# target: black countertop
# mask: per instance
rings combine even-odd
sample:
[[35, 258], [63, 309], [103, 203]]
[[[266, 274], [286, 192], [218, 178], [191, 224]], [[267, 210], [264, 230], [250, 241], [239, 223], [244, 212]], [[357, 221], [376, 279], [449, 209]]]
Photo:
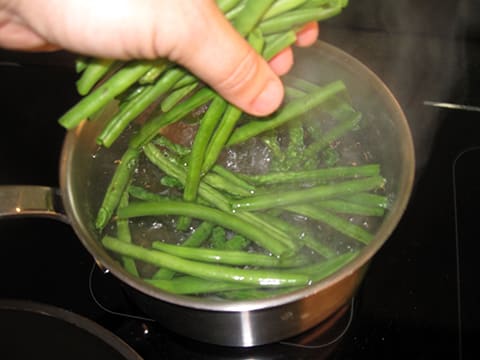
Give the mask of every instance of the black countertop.
[[[12, 219], [0, 221], [0, 234], [3, 246], [0, 252], [0, 298], [28, 299], [59, 306], [83, 315], [109, 329], [132, 345], [146, 359], [305, 359], [422, 358], [477, 359], [480, 353], [474, 342], [479, 330], [480, 315], [478, 309], [480, 292], [476, 286], [475, 256], [479, 249], [479, 231], [474, 219], [480, 194], [478, 187], [480, 176], [476, 170], [480, 155], [480, 112], [429, 106], [424, 101], [480, 106], [480, 93], [476, 85], [480, 78], [480, 43], [478, 39], [478, 25], [473, 19], [472, 11], [476, 5], [473, 1], [445, 2], [434, 11], [423, 2], [408, 1], [389, 6], [378, 0], [363, 0], [350, 5], [344, 16], [321, 25], [321, 38], [338, 46], [361, 60], [382, 78], [398, 99], [406, 114], [413, 132], [418, 163], [416, 184], [409, 207], [395, 232], [375, 257], [354, 302], [331, 332], [307, 341], [303, 338], [290, 340], [313, 346], [300, 347], [285, 343], [250, 349], [231, 349], [202, 344], [171, 333], [154, 322], [116, 314], [140, 315], [132, 306], [115, 280], [99, 271], [68, 225], [44, 219]], [[0, 90], [2, 104], [0, 142], [1, 163], [0, 184], [34, 184], [58, 186], [58, 164], [64, 133], [55, 121], [77, 98], [73, 84], [76, 77], [72, 69], [69, 54], [39, 55], [0, 52]], [[413, 14], [406, 25], [393, 15], [400, 10]], [[321, 346], [334, 340], [339, 335], [344, 335], [330, 346]]]

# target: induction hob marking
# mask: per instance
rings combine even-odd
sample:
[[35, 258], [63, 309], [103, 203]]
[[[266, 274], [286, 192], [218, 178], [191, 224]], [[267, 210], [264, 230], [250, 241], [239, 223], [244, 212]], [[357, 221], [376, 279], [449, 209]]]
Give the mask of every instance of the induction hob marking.
[[459, 104], [445, 102], [425, 101], [422, 103], [427, 106], [457, 110], [470, 111], [480, 112], [480, 106], [475, 106]]

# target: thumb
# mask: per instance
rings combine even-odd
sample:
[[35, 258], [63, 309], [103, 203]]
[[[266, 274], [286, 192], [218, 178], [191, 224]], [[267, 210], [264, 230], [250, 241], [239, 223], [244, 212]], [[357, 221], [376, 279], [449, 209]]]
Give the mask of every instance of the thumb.
[[253, 115], [260, 116], [268, 115], [277, 109], [282, 101], [284, 92], [282, 83], [267, 63], [232, 26], [216, 6], [214, 2], [193, 2], [192, 4], [200, 4], [198, 11], [199, 17], [193, 25], [194, 29], [183, 32], [186, 34], [176, 48], [175, 60], [186, 67], [214, 89], [228, 101], [245, 111]]

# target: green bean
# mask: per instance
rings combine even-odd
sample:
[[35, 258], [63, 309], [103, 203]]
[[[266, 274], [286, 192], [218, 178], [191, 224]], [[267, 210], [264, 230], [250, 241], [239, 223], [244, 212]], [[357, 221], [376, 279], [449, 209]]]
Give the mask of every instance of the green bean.
[[385, 210], [380, 207], [371, 207], [358, 204], [342, 200], [336, 199], [327, 200], [321, 201], [314, 205], [326, 210], [335, 212], [336, 213], [350, 214], [354, 215], [371, 216], [382, 216], [385, 214]]
[[[357, 114], [357, 111], [353, 108], [348, 99], [348, 94], [346, 91], [344, 94], [340, 94], [329, 99], [322, 104], [322, 111], [328, 114], [333, 118], [339, 120], [345, 120], [353, 115]], [[317, 88], [321, 88], [318, 86], [313, 84]], [[345, 99], [342, 98], [341, 95], [344, 95]]]
[[[237, 211], [235, 215], [252, 225], [262, 228], [269, 233], [271, 241], [277, 241], [284, 244], [290, 251], [295, 251], [299, 246], [286, 234], [260, 218], [255, 214], [243, 211]], [[149, 144], [143, 149], [146, 155], [149, 160], [163, 171], [171, 176], [175, 177], [180, 181], [184, 183], [186, 178], [185, 170], [177, 164], [173, 163], [163, 156], [153, 144]], [[207, 203], [225, 212], [230, 212], [231, 210], [230, 200], [221, 193], [201, 180], [198, 195]]]
[[265, 44], [265, 41], [263, 36], [260, 30], [256, 29], [255, 29], [247, 36], [247, 40], [251, 46], [258, 54], [262, 54], [263, 49]]
[[86, 95], [97, 83], [112, 67], [115, 63], [115, 61], [111, 59], [92, 59], [88, 64], [84, 70], [81, 77], [77, 80], [76, 85], [77, 90], [80, 95]]
[[325, 199], [343, 195], [351, 194], [364, 191], [368, 191], [380, 188], [384, 185], [385, 179], [379, 175], [370, 177], [339, 182], [331, 185], [321, 185], [302, 190], [286, 191], [282, 193], [263, 194], [237, 200], [232, 203], [232, 208], [237, 209], [260, 210], [275, 207], [279, 207]]
[[[181, 246], [190, 247], [198, 247], [204, 243], [211, 235], [214, 224], [204, 221], [193, 231], [189, 237], [180, 244]], [[175, 272], [170, 269], [164, 268], [160, 268], [152, 277], [152, 279], [170, 279], [174, 277]]]
[[[230, 194], [243, 196], [250, 195], [255, 189], [255, 187], [251, 185], [236, 174], [220, 165], [214, 165], [211, 172], [205, 175], [204, 180], [209, 184], [218, 189], [224, 190]], [[172, 142], [167, 138], [163, 136], [158, 136], [151, 142], [165, 148], [181, 157], [189, 156], [193, 150], [191, 148]], [[201, 125], [195, 136], [202, 135]], [[197, 158], [194, 156], [190, 156], [188, 162], [192, 162], [192, 158]], [[195, 164], [197, 161], [201, 163], [204, 161], [194, 160]], [[203, 119], [200, 122], [200, 126], [204, 120]]]
[[283, 50], [289, 47], [295, 43], [297, 39], [297, 35], [296, 35], [295, 31], [291, 30], [292, 31], [287, 31], [283, 33], [275, 34], [275, 36], [271, 36], [270, 39], [266, 40], [263, 52], [262, 53], [263, 58], [268, 61], [272, 59], [276, 55]]
[[161, 135], [156, 137], [152, 140], [152, 143], [160, 146], [165, 148], [181, 157], [183, 157], [188, 156], [191, 152], [191, 148], [182, 145], [177, 143], [175, 143], [168, 139], [167, 137]]
[[177, 106], [165, 113], [155, 116], [142, 126], [140, 130], [131, 138], [129, 146], [134, 148], [138, 148], [147, 144], [155, 137], [160, 129], [170, 124], [180, 120], [198, 107], [209, 102], [216, 94], [214, 91], [208, 88], [202, 88], [192, 96], [184, 101], [181, 105]]
[[183, 99], [194, 91], [197, 87], [199, 83], [193, 83], [172, 91], [172, 92], [163, 99], [160, 105], [162, 112], [166, 112], [170, 110], [179, 103]]
[[225, 13], [237, 6], [238, 4], [241, 0], [216, 0], [216, 3], [219, 9], [224, 13]]
[[224, 249], [227, 250], [237, 251], [245, 249], [250, 243], [250, 241], [241, 235], [236, 234], [226, 241]]
[[186, 274], [206, 279], [216, 280], [248, 284], [267, 287], [276, 287], [302, 285], [308, 285], [310, 280], [306, 275], [282, 271], [281, 276], [276, 275], [278, 271], [245, 269], [241, 269], [223, 265], [203, 263], [184, 259], [154, 250], [150, 250], [136, 245], [120, 241], [106, 235], [101, 241], [105, 248], [121, 255], [125, 255], [157, 266], [169, 268], [177, 272]]
[[309, 0], [299, 8], [305, 9], [318, 8], [318, 7], [327, 6], [338, 6], [343, 8], [347, 6], [348, 2], [348, 0]]
[[200, 224], [186, 240], [181, 244], [182, 246], [191, 247], [198, 247], [204, 243], [209, 237], [211, 234], [214, 227], [215, 226], [211, 223], [205, 221]]
[[[326, 278], [342, 268], [354, 259], [358, 254], [358, 252], [349, 252], [327, 260], [320, 263], [301, 268], [294, 269], [297, 271], [310, 275], [315, 282]], [[293, 287], [289, 288], [269, 289], [268, 290], [255, 288], [251, 288], [230, 290], [226, 288], [221, 291], [218, 295], [231, 300], [245, 300], [262, 299], [284, 294], [290, 292], [301, 289], [301, 287]]]
[[342, 100], [338, 95], [337, 97], [333, 97], [325, 102], [322, 110], [331, 116], [335, 119], [342, 121], [356, 116], [358, 112], [351, 105], [348, 101]]
[[297, 77], [290, 74], [286, 74], [284, 78], [289, 85], [296, 89], [300, 91], [304, 94], [312, 92], [317, 90], [322, 87], [318, 85], [302, 78]]
[[256, 0], [246, 0], [245, 5], [239, 14], [235, 18], [232, 22], [232, 24], [239, 33], [244, 36], [250, 33], [261, 20], [264, 15], [275, 1], [276, 0], [264, 0], [260, 1]]
[[[282, 149], [278, 138], [277, 133], [274, 128], [274, 130], [268, 132], [261, 137], [261, 141], [266, 145], [272, 154], [272, 161], [270, 165], [270, 170], [275, 171], [283, 170], [283, 166], [285, 159], [285, 154]], [[242, 174], [241, 176], [245, 178], [246, 180], [250, 181], [249, 176]]]
[[286, 210], [306, 216], [310, 218], [324, 223], [328, 225], [341, 233], [346, 235], [364, 244], [369, 244], [373, 237], [373, 235], [359, 226], [354, 224], [318, 207], [307, 204], [302, 204], [298, 205], [292, 205], [284, 207]]
[[189, 160], [186, 180], [185, 185], [184, 199], [187, 201], [193, 201], [196, 197], [201, 175], [202, 164], [204, 163], [205, 153], [210, 139], [227, 106], [227, 102], [223, 98], [216, 96], [211, 103], [207, 111], [201, 120], [199, 128], [192, 145], [191, 155]]
[[263, 212], [260, 216], [264, 219], [269, 223], [277, 227], [283, 231], [289, 234], [294, 238], [301, 239], [300, 241], [306, 246], [320, 255], [328, 259], [337, 256], [336, 252], [327, 245], [315, 238], [310, 234], [306, 232], [304, 228], [290, 223], [276, 216], [271, 215]]
[[218, 165], [214, 165], [211, 170], [222, 177], [231, 184], [234, 185], [239, 188], [243, 189], [247, 191], [251, 194], [255, 191], [255, 187], [251, 185], [246, 181], [236, 174], [222, 166]]
[[277, 228], [271, 224], [270, 224], [257, 215], [247, 211], [236, 211], [237, 215], [254, 226], [261, 228], [268, 233], [272, 241], [274, 240], [279, 242], [288, 248], [288, 253], [295, 253], [302, 245], [298, 238], [292, 238], [291, 236], [281, 229]]
[[225, 17], [231, 22], [238, 16], [241, 14], [245, 6], [247, 0], [241, 0], [236, 6], [225, 13]]
[[[234, 214], [252, 225], [262, 228], [269, 233], [269, 235], [272, 241], [277, 241], [284, 244], [291, 251], [295, 251], [299, 246], [286, 234], [260, 218], [255, 214], [243, 211], [238, 211]], [[163, 171], [168, 174], [175, 177], [180, 181], [184, 183], [186, 178], [185, 171], [183, 168], [171, 162], [161, 154], [155, 146], [149, 143], [144, 149], [144, 151], [149, 160]], [[199, 187], [199, 195], [204, 201], [213, 206], [226, 212], [230, 212], [231, 210], [230, 200], [221, 193], [203, 181], [201, 181]]]
[[168, 60], [161, 58], [154, 61], [154, 66], [141, 77], [137, 82], [141, 85], [145, 85], [152, 84], [157, 81], [157, 80], [165, 71], [168, 67], [172, 65]]
[[324, 134], [323, 136], [312, 143], [306, 148], [303, 155], [305, 159], [312, 159], [317, 157], [316, 154], [320, 151], [324, 149], [330, 144], [338, 139], [356, 127], [359, 123], [363, 115], [359, 112], [355, 112], [348, 118], [344, 120], [333, 128]]
[[359, 251], [351, 251], [339, 255], [333, 258], [325, 260], [319, 263], [297, 268], [295, 271], [310, 276], [312, 280], [316, 282], [326, 278], [337, 271], [342, 268], [359, 255]]
[[231, 136], [227, 144], [229, 146], [243, 142], [257, 135], [266, 131], [271, 130], [297, 117], [314, 108], [332, 96], [345, 89], [345, 84], [341, 81], [335, 81], [323, 87], [318, 91], [310, 93], [308, 97], [296, 99], [287, 104], [270, 117], [260, 120], [253, 120], [248, 123], [237, 128]]
[[380, 175], [380, 164], [365, 164], [367, 165], [349, 166], [341, 166], [302, 171], [274, 172], [256, 175], [248, 175], [242, 174], [241, 177], [247, 181], [256, 185], [267, 185], [285, 183], [302, 183], [315, 181], [316, 182], [321, 182], [330, 180], [351, 178], [366, 177]]
[[[129, 227], [129, 220], [117, 219], [117, 236], [120, 241], [124, 241], [130, 243], [132, 242], [131, 235]], [[135, 260], [125, 256], [123, 256], [122, 259], [125, 270], [138, 278], [139, 274], [135, 262]], [[123, 207], [128, 206], [129, 200], [128, 192], [124, 192], [120, 200], [119, 207]]]
[[152, 86], [142, 85], [135, 85], [137, 84], [133, 85], [123, 93], [116, 97], [116, 100], [120, 101], [119, 102], [119, 109], [126, 106], [126, 104], [127, 104]]
[[[341, 269], [350, 262], [358, 255], [358, 251], [342, 254], [330, 259], [308, 266], [295, 268], [293, 270], [311, 277], [314, 282], [321, 281]], [[264, 290], [256, 288], [235, 290], [224, 289], [222, 293], [217, 295], [233, 300], [246, 300], [261, 299], [284, 294], [290, 292], [301, 289], [301, 287], [292, 287], [290, 288], [284, 288]], [[276, 270], [281, 273], [283, 270]]]
[[[349, 252], [316, 264], [301, 268], [294, 269], [297, 271], [310, 275], [315, 282], [322, 280], [326, 278], [342, 268], [354, 259], [358, 254], [358, 252]], [[262, 299], [274, 296], [285, 294], [285, 293], [301, 289], [301, 287], [293, 287], [289, 288], [284, 288], [263, 290], [256, 288], [251, 288], [231, 290], [231, 291], [225, 287], [219, 295], [232, 300], [245, 300]]]
[[160, 184], [162, 184], [162, 185], [170, 188], [174, 188], [183, 189], [183, 184], [176, 179], [176, 178], [168, 176], [162, 176], [162, 178], [160, 180]]
[[[201, 179], [205, 184], [210, 186], [215, 189], [223, 191], [227, 195], [232, 195], [236, 197], [247, 196], [251, 195], [253, 193], [252, 186], [248, 185], [246, 186], [240, 183], [241, 179], [237, 179], [240, 181], [231, 181], [234, 177], [233, 173], [229, 179], [224, 176], [213, 172], [209, 172]], [[161, 183], [171, 188], [173, 186], [183, 189], [188, 179], [184, 175], [185, 170], [181, 169], [180, 172], [180, 180], [174, 176], [170, 176], [166, 175], [161, 178]], [[169, 161], [176, 163], [178, 166], [179, 161], [173, 158], [175, 156], [168, 156]], [[178, 171], [173, 173], [178, 175]], [[183, 198], [187, 201], [194, 201], [190, 200]], [[229, 203], [226, 199], [224, 203]], [[164, 179], [166, 179], [166, 183], [164, 184]], [[155, 159], [151, 162], [155, 163]]]
[[241, 251], [234, 251], [221, 249], [195, 248], [184, 247], [168, 244], [158, 241], [154, 241], [152, 244], [152, 248], [163, 252], [183, 258], [198, 261], [240, 266], [267, 267], [294, 267], [304, 264], [305, 260], [298, 257], [284, 259], [280, 257], [271, 256], [257, 253]]
[[134, 61], [127, 64], [121, 69], [114, 74], [106, 81], [87, 96], [83, 98], [63, 115], [59, 118], [59, 123], [66, 128], [69, 129], [76, 127], [81, 121], [88, 118], [101, 109], [117, 96], [127, 89], [141, 77], [145, 73], [150, 69], [152, 65], [150, 61]]
[[176, 294], [189, 295], [198, 294], [207, 294], [233, 290], [249, 289], [253, 286], [251, 285], [240, 283], [236, 283], [221, 281], [208, 280], [201, 278], [190, 276], [183, 276], [172, 279], [145, 279], [146, 282], [164, 291]]
[[209, 240], [209, 242], [212, 248], [217, 250], [219, 249], [223, 249], [225, 245], [227, 240], [227, 236], [226, 231], [223, 227], [219, 226], [215, 226], [212, 231], [212, 234]]
[[287, 31], [313, 21], [322, 21], [337, 15], [341, 12], [342, 8], [339, 6], [336, 7], [324, 8], [294, 10], [285, 14], [263, 21], [259, 24], [259, 28], [265, 35]]
[[[187, 173], [185, 183], [183, 195], [183, 199], [190, 202], [196, 199], [201, 176], [201, 170], [205, 155], [205, 152], [209, 141], [215, 129], [225, 110], [227, 103], [223, 98], [216, 96], [212, 101], [207, 111], [202, 118], [196, 135], [193, 142], [187, 169]], [[190, 219], [181, 216], [177, 224], [177, 229], [184, 230], [190, 225]]]
[[164, 198], [163, 196], [152, 192], [145, 189], [141, 187], [133, 185], [129, 185], [127, 189], [128, 193], [133, 197], [139, 200], [148, 201], [155, 201], [160, 200]]
[[75, 59], [75, 69], [76, 73], [82, 73], [87, 67], [90, 60], [90, 58], [84, 56], [80, 56]]
[[229, 290], [227, 289], [223, 291], [216, 294], [224, 299], [239, 301], [249, 300], [260, 300], [270, 298], [276, 296], [282, 295], [287, 293], [301, 289], [302, 287], [295, 286], [297, 287], [286, 287], [271, 289], [252, 288], [250, 289]]
[[189, 73], [187, 73], [174, 85], [173, 90], [177, 90], [188, 85], [193, 85], [191, 84], [195, 83], [199, 84], [199, 80], [196, 77]]
[[122, 195], [127, 187], [137, 163], [138, 155], [138, 150], [134, 149], [128, 149], [122, 157], [117, 167], [110, 183], [106, 191], [103, 201], [97, 214], [95, 225], [97, 229], [103, 229], [111, 218], [120, 201]]
[[389, 198], [383, 195], [371, 193], [359, 193], [346, 196], [341, 196], [344, 200], [359, 204], [360, 205], [371, 207], [379, 207], [385, 209], [390, 208], [390, 204], [388, 199]]
[[[149, 142], [144, 148], [144, 153], [150, 161], [162, 171], [170, 176], [177, 178], [181, 183], [185, 184], [186, 178], [186, 170], [181, 166], [169, 160], [156, 146]], [[230, 211], [229, 200], [222, 194], [203, 182], [201, 182], [199, 186], [199, 195], [203, 197], [209, 204], [213, 205], [222, 210], [226, 211]]]
[[279, 15], [290, 11], [304, 4], [307, 0], [277, 0], [270, 8], [265, 14], [263, 17], [263, 21], [268, 19]]
[[281, 255], [287, 251], [286, 245], [273, 240], [263, 229], [252, 225], [241, 218], [232, 214], [213, 208], [197, 204], [171, 200], [164, 200], [155, 202], [144, 202], [132, 204], [124, 208], [118, 209], [117, 213], [120, 218], [125, 218], [147, 216], [172, 215], [181, 215], [208, 221], [229, 229], [245, 236], [276, 255]]
[[[204, 153], [203, 166], [198, 170], [207, 173], [216, 162], [221, 152], [242, 114], [241, 110], [232, 105], [228, 105], [218, 127], [211, 138], [208, 144], [208, 147]], [[248, 40], [251, 46], [259, 53], [261, 53], [264, 45], [263, 35], [257, 30], [252, 30], [248, 36]]]
[[287, 147], [285, 153], [286, 153], [285, 164], [288, 170], [299, 166], [303, 151], [305, 147], [304, 138], [304, 131], [303, 124], [300, 120], [296, 119], [288, 123], [288, 142]]
[[207, 149], [205, 153], [205, 158], [202, 167], [202, 172], [206, 173], [210, 170], [213, 165], [217, 162], [218, 157], [223, 149], [234, 129], [236, 125], [242, 114], [242, 111], [238, 108], [232, 105], [228, 105], [218, 127], [212, 137], [208, 145]]
[[225, 192], [236, 197], [248, 196], [252, 195], [252, 191], [246, 189], [242, 186], [239, 186], [222, 176], [212, 172], [208, 172], [203, 178], [206, 183], [218, 190], [224, 191]]
[[[334, 167], [338, 162], [341, 158], [340, 154], [336, 149], [331, 147], [327, 147], [321, 152], [321, 156], [323, 163], [326, 167]], [[308, 160], [305, 162], [308, 163]]]
[[118, 138], [131, 121], [139, 115], [160, 96], [170, 90], [173, 85], [185, 74], [184, 70], [178, 68], [174, 68], [169, 71], [151, 87], [138, 96], [135, 100], [131, 102], [110, 120], [99, 136], [97, 138], [97, 143], [106, 147], [110, 147], [114, 141]]
[[306, 93], [302, 91], [287, 85], [285, 85], [285, 94], [288, 98], [293, 99], [305, 96], [306, 94]]

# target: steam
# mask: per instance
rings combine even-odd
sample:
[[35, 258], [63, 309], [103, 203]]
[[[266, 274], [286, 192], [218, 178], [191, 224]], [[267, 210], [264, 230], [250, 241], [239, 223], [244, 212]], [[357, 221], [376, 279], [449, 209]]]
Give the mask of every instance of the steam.
[[392, 78], [392, 87], [399, 90], [398, 96], [409, 121], [414, 140], [417, 163], [417, 170], [423, 169], [430, 156], [436, 131], [441, 121], [440, 109], [432, 108], [425, 105], [425, 101], [452, 101], [457, 81], [458, 71], [464, 69], [463, 49], [455, 39], [459, 30], [459, 2], [436, 2], [401, 1], [395, 2], [395, 6], [386, 6], [389, 2], [382, 2], [380, 15], [386, 27], [398, 41], [397, 56], [394, 57], [389, 70]]
[[424, 101], [437, 102], [452, 102], [458, 93], [457, 84], [460, 76], [466, 69], [463, 44], [455, 39], [462, 33], [462, 2], [454, 1], [426, 1], [404, 0], [400, 1], [363, 0], [350, 1], [349, 5], [341, 15], [329, 24], [324, 33], [326, 40], [334, 43], [359, 59], [376, 72], [392, 91], [405, 113], [410, 125], [414, 141], [417, 164], [417, 170], [421, 170], [428, 160], [436, 131], [441, 122], [440, 109], [425, 105]]

